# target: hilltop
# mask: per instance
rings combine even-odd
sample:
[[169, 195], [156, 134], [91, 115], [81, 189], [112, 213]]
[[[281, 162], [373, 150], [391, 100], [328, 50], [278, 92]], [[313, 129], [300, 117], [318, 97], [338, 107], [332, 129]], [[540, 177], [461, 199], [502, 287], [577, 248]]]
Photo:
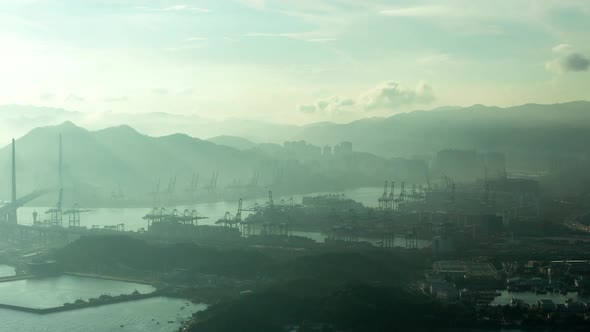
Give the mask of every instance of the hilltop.
[[240, 150], [246, 150], [256, 148], [257, 144], [251, 141], [241, 137], [225, 135], [220, 135], [222, 136], [218, 136], [210, 138], [207, 141], [220, 145], [228, 146]]
[[[182, 134], [154, 137], [145, 135], [128, 126], [119, 126], [91, 132], [70, 122], [65, 122], [59, 125], [36, 128], [17, 140], [17, 175], [20, 193], [25, 193], [41, 187], [55, 187], [57, 183], [58, 166], [58, 136], [62, 135], [64, 164], [63, 169], [64, 185], [70, 188], [70, 195], [80, 196], [81, 201], [99, 201], [111, 196], [111, 192], [123, 188], [128, 196], [147, 195], [154, 191], [160, 182], [160, 192], [168, 190], [169, 183], [176, 177], [176, 191], [182, 193], [187, 190], [194, 174], [200, 174], [202, 183], [207, 182], [214, 171], [229, 177], [247, 177], [263, 162], [260, 157]], [[0, 149], [0, 182], [9, 184], [10, 166], [10, 145]], [[1, 190], [6, 198], [9, 188], [4, 186]]]
[[368, 152], [387, 157], [395, 156], [434, 155], [437, 151], [448, 148], [487, 151], [498, 151], [507, 153], [509, 167], [515, 169], [547, 169], [551, 157], [570, 157], [588, 153], [586, 143], [590, 138], [590, 101], [576, 101], [567, 103], [549, 105], [529, 104], [505, 108], [477, 105], [466, 107], [446, 108], [429, 111], [417, 111], [395, 115], [387, 118], [364, 119], [346, 124], [325, 124], [321, 126], [306, 126], [295, 137], [316, 144], [333, 144], [346, 140], [353, 142], [356, 150]]
[[[266, 144], [250, 144], [251, 148], [243, 150], [203, 140], [180, 133], [155, 137], [144, 134], [127, 125], [123, 125], [92, 131], [67, 121], [59, 125], [36, 128], [17, 140], [17, 179], [19, 196], [41, 188], [58, 188], [58, 166], [59, 136], [62, 136], [63, 165], [64, 207], [76, 203], [88, 207], [111, 206], [134, 206], [179, 205], [205, 201], [260, 197], [267, 195], [267, 190], [273, 190], [279, 195], [298, 193], [339, 190], [381, 183], [383, 178], [392, 176], [393, 161], [364, 153], [350, 152], [346, 155], [323, 156], [319, 147], [297, 145], [296, 149]], [[10, 183], [11, 149], [9, 144], [0, 150], [0, 183]], [[54, 204], [57, 200], [57, 190], [51, 195], [45, 196], [40, 204]], [[10, 197], [10, 186], [2, 186], [0, 190], [0, 197]], [[425, 172], [419, 171], [418, 175], [421, 181]]]

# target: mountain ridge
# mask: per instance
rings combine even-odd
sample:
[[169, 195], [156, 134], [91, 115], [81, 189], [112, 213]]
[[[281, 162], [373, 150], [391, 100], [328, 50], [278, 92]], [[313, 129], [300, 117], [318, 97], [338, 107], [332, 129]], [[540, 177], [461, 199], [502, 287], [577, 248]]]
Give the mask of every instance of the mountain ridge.
[[[0, 106], [0, 122], [6, 129], [0, 139], [8, 142], [11, 137], [20, 137], [36, 127], [61, 124], [65, 121], [72, 121], [92, 130], [98, 130], [123, 125], [127, 125], [139, 132], [153, 136], [161, 136], [181, 132], [203, 139], [214, 138], [218, 136], [235, 136], [246, 139], [255, 143], [281, 143], [286, 140], [300, 139], [300, 133], [315, 128], [326, 128], [358, 124], [377, 124], [384, 121], [394, 121], [418, 114], [427, 113], [431, 116], [438, 116], [438, 113], [461, 115], [485, 111], [496, 111], [503, 114], [507, 111], [518, 112], [525, 108], [529, 111], [544, 112], [548, 108], [558, 108], [569, 113], [579, 111], [580, 107], [587, 109], [590, 102], [581, 100], [552, 104], [542, 104], [530, 103], [506, 107], [489, 106], [478, 104], [467, 106], [443, 106], [428, 110], [417, 110], [410, 112], [396, 114], [386, 117], [367, 117], [342, 124], [326, 121], [315, 122], [301, 125], [294, 125], [230, 118], [223, 120], [216, 120], [205, 118], [195, 114], [174, 114], [161, 111], [145, 113], [121, 113], [107, 112], [87, 113], [67, 110], [62, 108], [32, 106], [12, 104]], [[561, 117], [554, 117], [547, 120], [554, 121], [562, 121]]]

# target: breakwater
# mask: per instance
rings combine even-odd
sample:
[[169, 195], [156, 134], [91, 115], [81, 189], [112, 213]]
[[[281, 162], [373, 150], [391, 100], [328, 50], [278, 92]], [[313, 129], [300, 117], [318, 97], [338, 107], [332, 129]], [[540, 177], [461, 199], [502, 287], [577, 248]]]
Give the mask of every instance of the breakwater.
[[156, 290], [154, 292], [146, 294], [133, 294], [114, 296], [102, 296], [98, 298], [93, 298], [86, 301], [79, 300], [74, 303], [68, 303], [58, 307], [42, 308], [33, 308], [21, 306], [5, 304], [0, 304], [0, 309], [6, 309], [37, 314], [45, 314], [68, 311], [92, 307], [96, 307], [106, 305], [117, 303], [133, 301], [162, 296], [164, 295]]

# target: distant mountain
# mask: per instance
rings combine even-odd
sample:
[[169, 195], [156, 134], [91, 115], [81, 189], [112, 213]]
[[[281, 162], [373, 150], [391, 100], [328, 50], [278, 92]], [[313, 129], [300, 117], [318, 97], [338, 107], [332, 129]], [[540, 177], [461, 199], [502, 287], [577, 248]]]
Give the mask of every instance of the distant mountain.
[[8, 143], [12, 137], [17, 138], [22, 136], [34, 128], [42, 126], [55, 125], [63, 122], [67, 120], [75, 121], [80, 117], [80, 113], [57, 108], [42, 107], [18, 105], [5, 105], [0, 107], [0, 133], [0, 145]]
[[122, 125], [128, 125], [143, 133], [153, 136], [163, 136], [181, 132], [202, 139], [224, 135], [242, 137], [250, 141], [264, 143], [269, 142], [280, 143], [296, 135], [300, 127], [292, 125], [277, 124], [260, 121], [237, 119], [216, 120], [204, 118], [193, 114], [174, 114], [162, 112], [140, 113], [98, 112], [77, 112], [56, 108], [17, 105], [0, 106], [0, 134], [0, 142], [9, 142], [11, 138], [19, 138], [36, 127], [57, 125], [66, 121], [70, 121], [90, 130], [97, 130]]
[[207, 139], [207, 141], [212, 142], [218, 145], [222, 145], [234, 148], [240, 150], [246, 150], [254, 148], [258, 145], [257, 144], [244, 138], [239, 137], [235, 136], [222, 135]]
[[[200, 188], [204, 187], [211, 179], [213, 172], [219, 172], [220, 188], [234, 179], [249, 178], [264, 160], [260, 156], [239, 151], [229, 147], [218, 145], [182, 134], [154, 137], [141, 134], [129, 126], [121, 126], [95, 131], [89, 131], [70, 122], [66, 122], [60, 125], [36, 128], [16, 141], [17, 147], [17, 169], [19, 196], [38, 188], [57, 186], [58, 162], [58, 138], [61, 133], [63, 141], [63, 171], [64, 185], [68, 187], [70, 195], [82, 196], [83, 201], [99, 201], [109, 197], [113, 191], [123, 187], [129, 196], [147, 196], [149, 192], [154, 192], [159, 180], [161, 193], [168, 190], [171, 182], [175, 182], [175, 192], [184, 194], [188, 189], [194, 175], [200, 174]], [[0, 183], [10, 184], [10, 145], [0, 149]], [[9, 185], [0, 186], [0, 197], [9, 197]]]
[[[425, 165], [411, 161], [389, 160], [366, 153], [341, 152], [332, 154], [322, 154], [321, 148], [301, 143], [284, 146], [272, 143], [262, 143], [244, 151], [189, 136], [185, 134], [175, 134], [157, 137], [145, 135], [128, 125], [124, 125], [91, 131], [67, 121], [59, 125], [35, 128], [16, 141], [18, 197], [37, 189], [53, 188], [53, 193], [34, 203], [38, 206], [47, 206], [55, 204], [58, 198], [58, 165], [59, 137], [62, 137], [63, 164], [62, 171], [64, 194], [63, 206], [68, 207], [75, 203], [88, 207], [115, 206], [178, 206], [206, 200], [249, 198], [265, 196], [268, 190], [273, 190], [278, 196], [306, 192], [334, 191], [382, 183], [384, 178], [414, 181], [424, 181]], [[0, 185], [0, 199], [9, 199], [10, 193], [11, 146], [0, 148]], [[212, 183], [216, 184], [213, 190], [208, 189]]]
[[[158, 148], [158, 153], [165, 158], [168, 154], [166, 142], [180, 143], [184, 141], [195, 143], [193, 138], [174, 135], [180, 132], [193, 137], [210, 138], [197, 144], [203, 149], [212, 142], [239, 150], [249, 150], [253, 148], [265, 155], [272, 154], [281, 149], [278, 145], [288, 140], [304, 140], [318, 146], [335, 145], [343, 141], [351, 141], [355, 151], [367, 152], [386, 157], [431, 157], [442, 149], [476, 149], [482, 151], [497, 151], [507, 153], [509, 168], [526, 170], [547, 169], [553, 160], [588, 155], [587, 143], [590, 139], [590, 101], [577, 101], [550, 105], [528, 104], [505, 108], [481, 105], [441, 107], [430, 111], [417, 111], [399, 114], [386, 118], [368, 118], [345, 124], [322, 122], [299, 126], [238, 119], [214, 120], [192, 115], [182, 115], [159, 112], [153, 113], [115, 113], [111, 112], [93, 113], [72, 112], [60, 109], [13, 105], [0, 107], [0, 127], [6, 130], [0, 131], [0, 142], [9, 142], [10, 137], [19, 137], [35, 127], [53, 125], [67, 121], [72, 121], [90, 130], [96, 131], [89, 134], [99, 145], [109, 141], [113, 149], [106, 149], [120, 158], [127, 154], [139, 154], [144, 147], [140, 142], [146, 141]], [[157, 176], [151, 165], [163, 169], [159, 162], [151, 159], [146, 171], [134, 171], [132, 175], [150, 174], [150, 179]], [[138, 141], [134, 149], [122, 150], [124, 139]], [[137, 164], [146, 161], [139, 157], [125, 163]], [[181, 168], [183, 157], [171, 168]], [[157, 140], [153, 137], [147, 138], [143, 134], [162, 137]], [[120, 137], [116, 142], [108, 137]], [[36, 163], [48, 161], [36, 158]], [[132, 127], [118, 127], [125, 124]], [[207, 161], [200, 161], [204, 166]]]
[[384, 156], [434, 155], [437, 151], [450, 148], [459, 149], [475, 149], [483, 151], [498, 151], [508, 153], [509, 167], [523, 169], [548, 168], [550, 159], [580, 155], [589, 153], [588, 143], [590, 139], [590, 101], [577, 101], [566, 103], [549, 105], [529, 104], [505, 108], [476, 105], [470, 107], [441, 109], [430, 111], [417, 111], [395, 115], [384, 119], [365, 119], [346, 124], [327, 124], [320, 126], [306, 126], [295, 137], [319, 145], [336, 144], [342, 141], [352, 141], [355, 151], [364, 151]]

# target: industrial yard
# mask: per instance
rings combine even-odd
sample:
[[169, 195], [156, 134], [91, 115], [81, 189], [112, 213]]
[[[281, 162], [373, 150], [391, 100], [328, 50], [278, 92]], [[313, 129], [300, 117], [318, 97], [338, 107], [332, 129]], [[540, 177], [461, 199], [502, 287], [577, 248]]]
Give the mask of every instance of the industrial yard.
[[[313, 269], [318, 269], [330, 255], [341, 255], [338, 261], [361, 252], [360, 265], [376, 260], [385, 269], [396, 269], [380, 257], [385, 255], [402, 262], [413, 259], [411, 266], [398, 271], [359, 275], [343, 269], [340, 282], [360, 279], [371, 284], [392, 272], [405, 295], [424, 301], [433, 301], [455, 306], [467, 316], [459, 323], [466, 327], [496, 327], [525, 328], [533, 326], [547, 327], [563, 322], [585, 326], [589, 316], [590, 243], [584, 206], [551, 199], [542, 189], [537, 175], [509, 175], [502, 155], [482, 156], [441, 151], [422, 182], [408, 185], [405, 181], [385, 181], [381, 192], [376, 186], [368, 192], [374, 197], [360, 202], [341, 194], [300, 195], [301, 199], [274, 197], [272, 189], [255, 201], [238, 198], [234, 209], [206, 217], [194, 207], [155, 207], [136, 217], [131, 228], [123, 223], [88, 227], [84, 217], [93, 211], [76, 205], [64, 209], [62, 197], [70, 194], [62, 181], [64, 155], [60, 135], [57, 152], [56, 187], [38, 190], [19, 198], [17, 194], [18, 174], [15, 163], [18, 151], [16, 142], [12, 142], [12, 200], [2, 207], [2, 262], [16, 267], [15, 276], [4, 277], [5, 282], [71, 274], [151, 284], [158, 289], [153, 293], [103, 296], [47, 308], [33, 309], [0, 302], [4, 309], [44, 314], [160, 297], [178, 297], [213, 306], [211, 310], [253, 294], [264, 294], [302, 273], [285, 270], [294, 261], [313, 260]], [[34, 210], [31, 223], [19, 223], [18, 208], [42, 196], [57, 194], [58, 202], [41, 215]], [[484, 178], [456, 181], [447, 174], [446, 168], [470, 167], [473, 158], [484, 160]], [[182, 257], [192, 251], [206, 259], [225, 263], [216, 267], [191, 264], [179, 257], [166, 261], [171, 249]], [[194, 321], [185, 320], [185, 329], [207, 325], [210, 319], [199, 314]], [[128, 252], [131, 257], [120, 262], [119, 251]], [[329, 294], [342, 284], [338, 283], [324, 290]], [[140, 252], [145, 253], [148, 264], [141, 263]], [[210, 191], [216, 177], [214, 173], [212, 181], [205, 189]], [[197, 188], [196, 176], [190, 184]], [[317, 283], [327, 277], [318, 275]], [[181, 244], [195, 246], [181, 249]], [[315, 326], [329, 326], [318, 321]], [[378, 287], [389, 287], [388, 282]]]

